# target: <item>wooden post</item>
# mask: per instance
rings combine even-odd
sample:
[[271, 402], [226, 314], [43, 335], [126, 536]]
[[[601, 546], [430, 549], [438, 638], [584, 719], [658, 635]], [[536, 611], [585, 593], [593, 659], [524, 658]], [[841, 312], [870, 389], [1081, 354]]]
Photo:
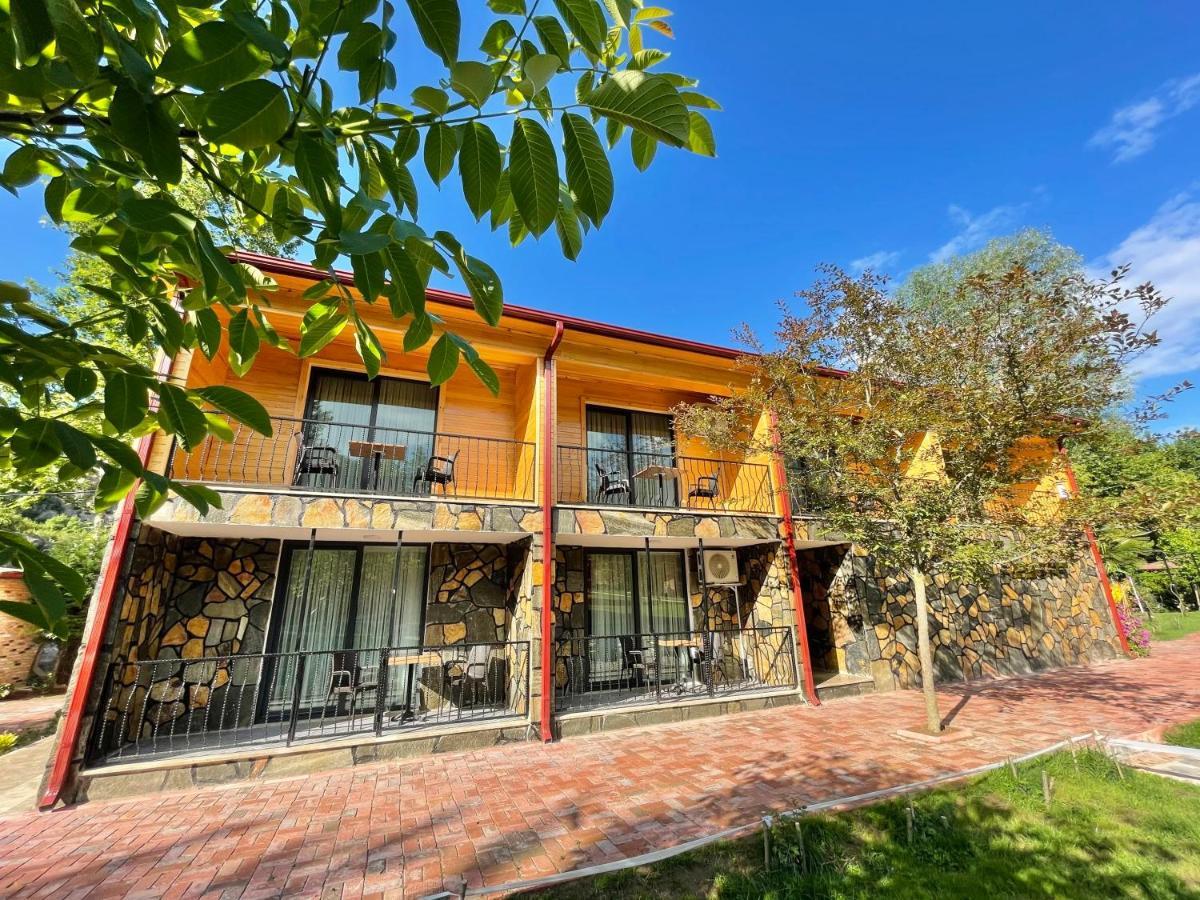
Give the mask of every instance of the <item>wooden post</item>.
[[906, 808], [906, 827], [907, 841], [909, 845], [913, 844], [915, 825], [915, 813], [913, 803], [909, 796]]
[[1042, 786], [1044, 805], [1049, 810], [1051, 803], [1051, 795], [1053, 780], [1048, 774], [1047, 770], [1042, 769]]

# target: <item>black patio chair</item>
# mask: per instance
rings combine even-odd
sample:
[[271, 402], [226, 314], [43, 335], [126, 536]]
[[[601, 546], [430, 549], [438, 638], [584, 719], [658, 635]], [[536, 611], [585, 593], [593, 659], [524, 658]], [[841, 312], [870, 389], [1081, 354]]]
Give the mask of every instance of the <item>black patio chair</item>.
[[331, 476], [335, 481], [339, 472], [336, 448], [329, 446], [311, 446], [306, 444], [302, 433], [298, 447], [296, 468], [293, 479], [293, 484], [299, 483], [302, 475], [312, 475]]
[[602, 502], [608, 502], [611, 497], [628, 496], [631, 492], [630, 484], [628, 478], [622, 476], [618, 470], [605, 470], [599, 463], [595, 463], [595, 468], [600, 481], [597, 490], [597, 501]]
[[703, 475], [698, 477], [694, 486], [689, 492], [688, 496], [689, 500], [707, 499], [712, 507], [715, 508], [715, 501], [719, 495], [719, 477], [715, 475]]
[[428, 485], [431, 492], [434, 485], [442, 485], [442, 494], [446, 494], [446, 488], [454, 482], [456, 461], [460, 451], [456, 450], [449, 456], [431, 455], [422, 469], [418, 472], [413, 481], [413, 489], [415, 493], [419, 484], [424, 483]]

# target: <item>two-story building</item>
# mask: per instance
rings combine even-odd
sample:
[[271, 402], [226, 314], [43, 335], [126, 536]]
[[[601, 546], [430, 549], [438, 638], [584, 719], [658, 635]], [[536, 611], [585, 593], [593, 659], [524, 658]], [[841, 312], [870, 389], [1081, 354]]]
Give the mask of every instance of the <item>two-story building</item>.
[[[81, 797], [249, 777], [512, 741], [566, 737], [627, 724], [683, 719], [914, 684], [917, 668], [911, 594], [901, 576], [876, 571], [869, 556], [822, 533], [788, 489], [778, 457], [730, 459], [676, 430], [671, 408], [739, 389], [738, 351], [510, 305], [496, 329], [481, 324], [465, 297], [431, 290], [427, 301], [449, 327], [472, 341], [500, 377], [500, 394], [493, 397], [464, 365], [445, 385], [430, 386], [423, 352], [402, 353], [402, 334], [382, 309], [372, 323], [389, 353], [378, 378], [366, 378], [348, 331], [310, 358], [265, 347], [247, 377], [237, 378], [224, 355], [180, 354], [168, 376], [189, 386], [232, 385], [257, 396], [273, 417], [269, 437], [243, 428], [187, 450], [160, 434], [146, 450], [151, 467], [218, 490], [222, 504], [204, 513], [174, 498], [140, 521], [129, 506], [110, 559], [109, 589], [99, 589], [75, 694], [80, 719], [75, 743], [64, 750]], [[1119, 643], [1100, 571], [1084, 558], [1055, 578], [984, 585], [937, 584], [932, 590], [939, 664], [943, 677], [970, 678], [1073, 662], [1115, 652]], [[295, 343], [306, 304], [300, 294], [324, 274], [296, 262], [243, 255], [279, 283], [269, 309], [273, 327]]]

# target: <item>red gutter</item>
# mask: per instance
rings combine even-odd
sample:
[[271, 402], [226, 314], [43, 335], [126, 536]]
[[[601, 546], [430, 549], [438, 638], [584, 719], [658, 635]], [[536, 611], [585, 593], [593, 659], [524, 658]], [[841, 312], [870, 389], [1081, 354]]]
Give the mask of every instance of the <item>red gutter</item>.
[[[555, 327], [559, 323], [574, 331], [732, 360], [754, 355], [741, 350], [638, 330], [587, 319], [505, 303], [503, 315], [516, 319]], [[320, 280], [328, 277], [330, 273], [301, 262], [244, 251], [236, 251], [230, 254], [230, 260], [243, 262], [269, 273], [312, 280]], [[473, 303], [469, 296], [439, 289], [426, 289], [426, 295], [429, 300], [464, 309], [473, 309]], [[334, 275], [342, 284], [353, 285], [353, 274], [342, 270], [334, 270]], [[844, 371], [828, 367], [816, 367], [816, 371], [829, 376], [846, 375]]]
[[[81, 647], [81, 658], [76, 679], [66, 708], [61, 736], [56, 747], [51, 768], [38, 804], [40, 809], [47, 809], [57, 803], [67, 782], [75, 749], [79, 740], [86, 706], [94, 681], [104, 634], [117, 589], [133, 523], [137, 487], [136, 483], [122, 501], [113, 536], [105, 555], [96, 592], [93, 615], [86, 638]], [[142, 466], [147, 465], [153, 437], [148, 433], [138, 440], [137, 451]]]
[[771, 456], [776, 481], [779, 486], [779, 494], [785, 545], [787, 549], [796, 618], [797, 646], [801, 655], [804, 695], [811, 705], [820, 706], [820, 700], [816, 692], [811, 659], [807, 637], [807, 630], [796, 548], [793, 515], [786, 472], [781, 454], [778, 449], [780, 442], [777, 415], [772, 411], [770, 418], [772, 442], [777, 449]]
[[542, 438], [542, 498], [543, 518], [541, 636], [541, 700], [540, 737], [543, 742], [550, 742], [553, 738], [552, 722], [554, 679], [553, 612], [554, 561], [555, 557], [553, 518], [554, 488], [554, 448], [556, 412], [556, 372], [554, 358], [565, 332], [564, 320], [560, 319], [554, 322], [554, 335], [543, 358], [543, 396], [544, 406]]
[[[1085, 526], [1084, 531], [1104, 594], [1108, 605], [1115, 630], [1124, 653], [1128, 656], [1130, 652], [1127, 636], [1121, 622], [1113, 593], [1112, 587], [1103, 558], [1091, 526]], [[1069, 490], [1074, 495], [1078, 495], [1079, 491], [1077, 481], [1067, 453], [1065, 439], [1059, 437], [1058, 448], [1063, 461]]]

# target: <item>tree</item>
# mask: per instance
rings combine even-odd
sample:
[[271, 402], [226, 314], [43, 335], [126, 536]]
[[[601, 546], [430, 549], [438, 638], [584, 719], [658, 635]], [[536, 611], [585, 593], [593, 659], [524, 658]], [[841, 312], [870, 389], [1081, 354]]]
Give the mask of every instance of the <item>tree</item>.
[[[0, 382], [15, 401], [0, 409], [0, 450], [20, 474], [54, 468], [62, 481], [98, 470], [97, 505], [110, 506], [140, 480], [138, 508], [144, 515], [173, 492], [203, 510], [218, 500], [213, 491], [144, 470], [128, 439], [159, 429], [187, 448], [230, 432], [228, 417], [264, 433], [271, 427], [262, 405], [226, 385], [190, 391], [161, 379], [137, 353], [125, 353], [90, 336], [100, 324], [119, 326], [132, 346], [172, 355], [186, 347], [212, 358], [224, 342], [236, 373], [248, 371], [262, 342], [284, 347], [262, 299], [274, 285], [252, 266], [230, 262], [220, 232], [231, 230], [226, 211], [284, 243], [299, 242], [314, 265], [332, 275], [311, 288], [297, 353], [307, 357], [350, 329], [369, 376], [384, 362], [384, 348], [361, 314], [364, 305], [383, 304], [405, 326], [405, 352], [430, 344], [429, 373], [434, 385], [448, 379], [463, 359], [493, 392], [498, 378], [474, 348], [425, 309], [424, 291], [433, 269], [460, 277], [481, 319], [494, 326], [503, 312], [503, 292], [497, 273], [446, 229], [418, 225], [419, 192], [411, 170], [416, 156], [438, 186], [456, 171], [468, 209], [518, 242], [554, 230], [566, 256], [576, 258], [587, 230], [601, 225], [613, 203], [613, 178], [599, 124], [611, 150], [627, 131], [635, 160], [644, 169], [660, 144], [714, 156], [712, 129], [701, 111], [719, 108], [687, 76], [660, 71], [669, 54], [647, 43], [673, 34], [667, 10], [632, 0], [493, 1], [483, 34], [464, 37], [457, 0], [407, 0], [402, 16], [390, 0], [237, 0], [189, 5], [161, 0], [12, 0], [0, 7], [0, 137], [11, 147], [0, 180], [9, 191], [38, 190], [54, 223], [85, 226], [71, 248], [102, 265], [96, 282], [87, 282], [102, 307], [81, 321], [64, 318], [14, 284], [0, 284]], [[61, 617], [67, 596], [82, 596], [83, 580], [14, 533], [0, 531], [0, 559], [23, 566], [42, 620]], [[431, 77], [401, 93], [394, 59], [426, 47]], [[103, 412], [103, 429], [84, 427], [46, 406], [54, 394]], [[201, 216], [176, 190], [188, 172], [205, 185], [214, 205]], [[348, 257], [359, 293], [352, 293], [331, 274], [338, 257]], [[332, 68], [356, 81], [357, 91], [348, 98], [329, 75]]]
[[[798, 295], [808, 307], [806, 316], [785, 308], [771, 348], [748, 332], [750, 387], [729, 398], [679, 409], [681, 428], [722, 449], [763, 452], [778, 449], [791, 464], [797, 489], [817, 494], [822, 532], [864, 547], [884, 569], [905, 573], [912, 583], [927, 731], [941, 732], [930, 637], [926, 583], [940, 574], [968, 580], [997, 572], [1043, 571], [1079, 556], [1087, 505], [1079, 498], [1061, 499], [1054, 464], [1059, 436], [1084, 432], [1125, 397], [1122, 375], [1130, 361], [1158, 340], [1142, 323], [1165, 303], [1149, 284], [1125, 289], [1123, 270], [1098, 283], [1074, 274], [1047, 280], [1040, 272], [1017, 265], [1001, 272], [956, 276], [943, 308], [954, 314], [933, 315], [920, 303], [888, 293], [885, 280], [868, 272], [856, 279], [835, 267], [824, 267], [820, 280]], [[764, 410], [774, 418], [777, 434], [767, 443], [751, 426]], [[1137, 323], [1120, 310], [1138, 308]]]

